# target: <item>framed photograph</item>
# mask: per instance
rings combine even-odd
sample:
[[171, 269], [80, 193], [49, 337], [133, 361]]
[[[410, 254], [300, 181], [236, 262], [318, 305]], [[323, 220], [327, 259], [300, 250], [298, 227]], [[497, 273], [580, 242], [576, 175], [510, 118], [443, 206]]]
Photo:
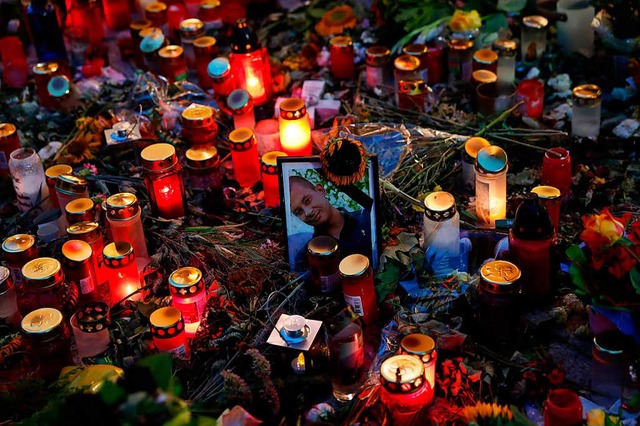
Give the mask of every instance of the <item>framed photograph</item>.
[[278, 162], [283, 218], [286, 234], [288, 261], [292, 271], [305, 271], [307, 267], [306, 252], [307, 243], [316, 236], [329, 235], [338, 240], [342, 258], [356, 253], [365, 255], [371, 259], [373, 268], [378, 267], [380, 237], [378, 220], [379, 184], [377, 156], [369, 156], [366, 172], [361, 180], [351, 185], [337, 186], [330, 182], [324, 174], [319, 156], [303, 157], [278, 157]]

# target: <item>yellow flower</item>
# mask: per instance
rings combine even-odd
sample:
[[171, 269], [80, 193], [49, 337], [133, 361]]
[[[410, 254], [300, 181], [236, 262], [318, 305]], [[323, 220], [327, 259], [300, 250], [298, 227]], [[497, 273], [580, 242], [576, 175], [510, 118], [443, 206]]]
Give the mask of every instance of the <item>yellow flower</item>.
[[357, 23], [357, 19], [353, 10], [349, 5], [340, 5], [324, 13], [320, 21], [316, 24], [315, 29], [318, 34], [324, 37], [328, 37], [332, 35], [343, 33], [345, 29], [351, 28], [355, 28]]
[[481, 18], [478, 12], [474, 10], [467, 12], [460, 10], [456, 10], [452, 18], [449, 23], [449, 26], [452, 31], [463, 31], [477, 29], [482, 25]]
[[482, 419], [494, 419], [511, 420], [513, 416], [509, 407], [507, 406], [503, 406], [493, 403], [491, 404], [478, 402], [475, 406], [466, 406], [464, 409], [464, 414], [468, 422], [477, 422]]
[[601, 409], [592, 409], [587, 413], [586, 417], [587, 425], [590, 426], [604, 426], [605, 418], [605, 414], [603, 410]]

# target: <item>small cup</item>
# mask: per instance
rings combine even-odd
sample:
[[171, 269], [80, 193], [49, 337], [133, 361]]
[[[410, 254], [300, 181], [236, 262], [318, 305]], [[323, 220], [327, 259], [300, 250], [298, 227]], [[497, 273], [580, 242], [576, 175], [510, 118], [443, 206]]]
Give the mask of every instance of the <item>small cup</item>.
[[502, 112], [514, 105], [516, 96], [516, 86], [513, 84], [498, 83], [494, 84], [490, 83], [479, 84], [476, 90], [477, 100], [477, 108], [478, 112], [484, 115], [489, 115]]

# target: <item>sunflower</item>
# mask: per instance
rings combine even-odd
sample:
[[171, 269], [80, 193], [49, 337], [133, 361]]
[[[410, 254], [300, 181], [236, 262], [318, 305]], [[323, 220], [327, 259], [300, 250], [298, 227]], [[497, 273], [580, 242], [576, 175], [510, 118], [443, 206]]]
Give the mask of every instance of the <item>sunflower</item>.
[[355, 28], [357, 23], [357, 19], [353, 10], [349, 5], [340, 5], [324, 13], [320, 21], [316, 24], [315, 29], [318, 34], [324, 37], [328, 37], [332, 35], [343, 33], [345, 29], [351, 28]]
[[364, 176], [366, 170], [368, 154], [360, 142], [349, 138], [332, 138], [320, 155], [323, 169], [329, 181], [339, 186], [350, 185], [360, 181]]

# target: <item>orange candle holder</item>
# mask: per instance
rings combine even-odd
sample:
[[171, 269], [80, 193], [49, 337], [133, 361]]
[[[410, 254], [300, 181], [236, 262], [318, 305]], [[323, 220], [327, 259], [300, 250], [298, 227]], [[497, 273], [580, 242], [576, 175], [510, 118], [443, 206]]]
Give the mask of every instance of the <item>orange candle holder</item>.
[[229, 137], [232, 159], [236, 181], [244, 188], [251, 187], [260, 180], [260, 164], [257, 152], [257, 141], [254, 133], [251, 129], [245, 128], [241, 128], [235, 130], [230, 133]]
[[277, 158], [287, 156], [286, 153], [278, 151], [271, 151], [263, 155], [261, 159], [262, 182], [263, 182], [265, 206], [266, 208], [277, 207], [281, 204], [280, 195], [279, 180], [278, 175]]
[[280, 140], [283, 151], [289, 156], [295, 157], [300, 156], [308, 156], [312, 154], [311, 129], [305, 103], [302, 99], [294, 98], [283, 100], [280, 105], [279, 128], [280, 126]]

